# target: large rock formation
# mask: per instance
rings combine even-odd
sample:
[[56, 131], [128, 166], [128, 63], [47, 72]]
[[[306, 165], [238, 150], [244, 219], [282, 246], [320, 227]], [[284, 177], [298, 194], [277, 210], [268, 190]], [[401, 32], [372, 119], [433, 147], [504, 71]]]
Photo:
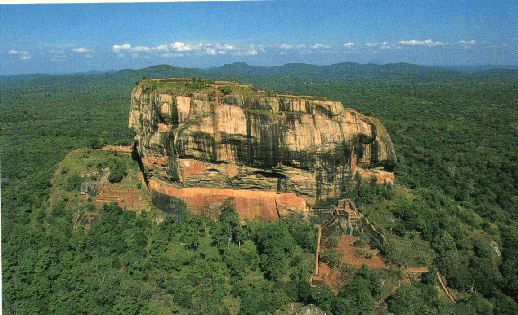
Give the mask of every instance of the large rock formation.
[[292, 214], [307, 216], [317, 208], [346, 194], [358, 184], [360, 176], [365, 180], [374, 179], [379, 183], [393, 182], [392, 169], [397, 161], [391, 140], [385, 129], [377, 119], [365, 116], [351, 109], [344, 109], [340, 102], [328, 101], [322, 98], [279, 95], [256, 90], [252, 87], [226, 82], [193, 81], [184, 79], [163, 80], [141, 80], [132, 91], [129, 127], [136, 133], [135, 142], [150, 189], [154, 192], [156, 202], [166, 205], [169, 196], [184, 200], [192, 212], [212, 216], [219, 203], [230, 197], [234, 198], [233, 203], [243, 219], [257, 216], [272, 218]]

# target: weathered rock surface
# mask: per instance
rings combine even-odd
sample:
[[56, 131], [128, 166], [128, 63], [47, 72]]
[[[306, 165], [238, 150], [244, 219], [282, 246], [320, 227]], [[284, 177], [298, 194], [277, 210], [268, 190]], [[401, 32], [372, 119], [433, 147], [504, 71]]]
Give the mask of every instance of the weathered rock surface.
[[184, 199], [191, 211], [205, 214], [228, 197], [233, 197], [236, 208], [243, 219], [258, 216], [269, 218], [293, 214], [307, 217], [313, 208], [324, 201], [340, 197], [357, 184], [357, 172], [364, 178], [376, 177], [377, 183], [394, 182], [392, 170], [397, 160], [392, 143], [385, 129], [377, 119], [365, 116], [352, 109], [345, 109], [341, 103], [318, 98], [275, 95], [227, 82], [204, 83], [181, 79], [163, 80], [143, 80], [132, 90], [129, 126], [136, 134], [135, 143], [151, 189], [155, 193]]

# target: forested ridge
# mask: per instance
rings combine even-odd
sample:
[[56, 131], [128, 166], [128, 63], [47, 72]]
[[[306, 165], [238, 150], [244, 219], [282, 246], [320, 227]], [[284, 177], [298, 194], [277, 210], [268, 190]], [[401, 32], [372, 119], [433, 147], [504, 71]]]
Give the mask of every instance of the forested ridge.
[[[518, 70], [496, 69], [469, 73], [447, 69], [398, 64], [378, 66], [346, 63], [323, 67], [303, 64], [291, 64], [279, 67], [253, 67], [240, 63], [207, 70], [177, 68], [165, 65], [136, 70], [90, 75], [20, 77], [0, 82], [2, 165], [2, 233], [3, 311], [7, 314], [89, 313], [96, 314], [156, 314], [179, 313], [255, 314], [285, 311], [311, 303], [332, 314], [367, 314], [375, 312], [376, 301], [385, 296], [388, 311], [396, 314], [429, 313], [452, 314], [514, 314], [518, 313], [518, 128]], [[140, 78], [192, 77], [234, 81], [281, 94], [323, 96], [381, 120], [392, 138], [398, 158], [395, 188], [366, 185], [351, 195], [360, 210], [382, 229], [390, 242], [385, 245], [375, 244], [393, 266], [418, 265], [438, 269], [458, 302], [454, 304], [439, 298], [432, 271], [413, 284], [401, 286], [393, 293], [383, 292], [380, 280], [389, 276], [364, 268], [352, 271], [343, 266], [349, 280], [336, 296], [325, 286], [312, 288], [306, 280], [311, 272], [316, 236], [313, 226], [288, 221], [239, 223], [233, 208], [227, 204], [219, 221], [188, 215], [180, 204], [158, 224], [154, 220], [157, 212], [143, 212], [138, 216], [111, 203], [99, 211], [99, 219], [88, 231], [72, 226], [72, 214], [61, 205], [48, 203], [52, 176], [67, 153], [75, 149], [110, 144], [132, 144], [132, 134], [127, 128], [130, 90]], [[417, 243], [431, 250], [414, 250]], [[69, 190], [79, 189], [71, 179]], [[66, 178], [74, 176], [71, 171], [61, 173]]]

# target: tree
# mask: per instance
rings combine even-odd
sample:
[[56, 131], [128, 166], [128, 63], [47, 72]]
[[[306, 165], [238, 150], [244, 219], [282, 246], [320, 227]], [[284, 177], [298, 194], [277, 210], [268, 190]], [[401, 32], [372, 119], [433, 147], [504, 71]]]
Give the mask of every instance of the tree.
[[92, 138], [89, 140], [88, 147], [92, 149], [101, 149], [105, 144], [106, 146], [107, 141], [105, 139], [99, 138], [95, 137], [97, 138]]
[[379, 299], [381, 292], [381, 284], [377, 278], [369, 272], [368, 265], [362, 263], [362, 268], [358, 271], [351, 281], [344, 286], [333, 303], [333, 313], [335, 314], [368, 313], [373, 311], [375, 304], [375, 300]]
[[234, 207], [231, 203], [233, 198], [227, 198], [220, 207], [220, 215], [217, 223], [216, 224], [215, 235], [218, 245], [219, 249], [228, 248], [231, 242], [235, 244], [240, 244], [244, 240], [244, 236], [243, 229], [241, 225], [238, 213], [236, 213]]
[[256, 243], [261, 259], [261, 265], [266, 277], [270, 279], [279, 280], [283, 278], [288, 270], [288, 258], [289, 254], [294, 247], [294, 241], [285, 226], [277, 222], [264, 225], [256, 233]]
[[80, 187], [83, 182], [85, 180], [78, 175], [71, 175], [71, 176], [67, 178], [67, 181], [64, 188], [67, 191], [79, 191]]
[[231, 94], [233, 90], [231, 86], [227, 85], [223, 86], [218, 87], [218, 90], [224, 94], [226, 95]]
[[113, 161], [110, 165], [110, 173], [108, 177], [108, 181], [111, 183], [117, 183], [121, 181], [127, 173], [126, 165], [123, 162], [119, 161]]

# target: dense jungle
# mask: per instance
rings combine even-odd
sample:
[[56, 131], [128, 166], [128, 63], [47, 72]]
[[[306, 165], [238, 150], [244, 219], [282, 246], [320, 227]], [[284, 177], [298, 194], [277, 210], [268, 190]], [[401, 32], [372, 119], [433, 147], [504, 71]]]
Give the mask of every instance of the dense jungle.
[[[2, 255], [2, 312], [8, 314], [293, 314], [310, 303], [328, 314], [518, 314], [518, 97], [518, 70], [496, 69], [467, 72], [450, 69], [403, 64], [384, 65], [344, 63], [327, 66], [295, 64], [266, 68], [237, 63], [208, 70], [177, 68], [167, 65], [101, 74], [0, 76]], [[92, 169], [108, 166], [119, 171], [113, 182], [128, 180], [138, 171], [138, 162], [114, 152], [97, 153], [103, 145], [131, 145], [134, 136], [127, 126], [131, 90], [141, 78], [170, 78], [174, 77], [235, 81], [278, 94], [322, 96], [380, 120], [392, 138], [398, 160], [395, 186], [363, 185], [347, 196], [388, 237], [387, 245], [360, 238], [360, 242], [377, 249], [391, 271], [369, 269], [368, 264], [356, 269], [341, 263], [332, 241], [320, 258], [341, 272], [346, 280], [336, 293], [327, 285], [312, 286], [307, 279], [313, 271], [317, 231], [310, 223], [291, 220], [241, 222], [230, 203], [223, 204], [218, 221], [188, 213], [182, 203], [173, 204], [170, 214], [153, 208], [138, 212], [126, 210], [111, 202], [97, 210], [79, 203], [74, 209], [64, 205], [79, 194], [82, 181], [77, 172], [80, 162], [63, 165], [63, 158], [79, 148]], [[410, 281], [404, 281], [400, 271], [407, 267], [426, 267], [429, 271]], [[77, 213], [97, 211], [97, 219], [87, 226], [77, 220]], [[446, 298], [439, 288], [435, 271], [439, 271], [456, 302]]]

